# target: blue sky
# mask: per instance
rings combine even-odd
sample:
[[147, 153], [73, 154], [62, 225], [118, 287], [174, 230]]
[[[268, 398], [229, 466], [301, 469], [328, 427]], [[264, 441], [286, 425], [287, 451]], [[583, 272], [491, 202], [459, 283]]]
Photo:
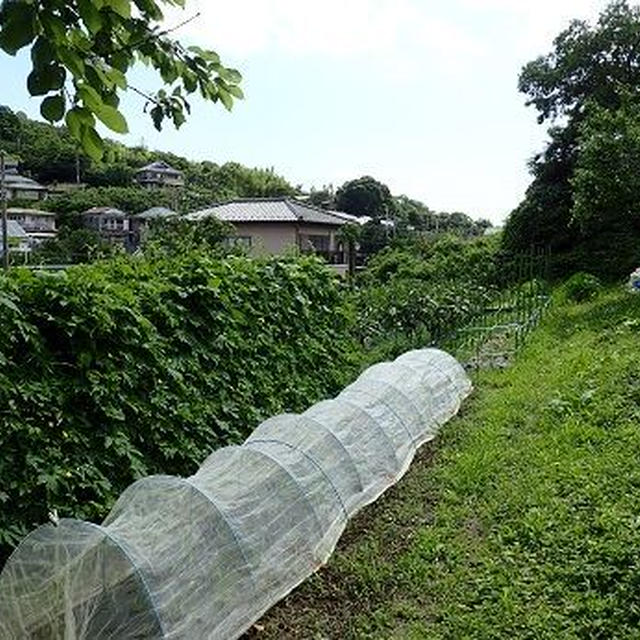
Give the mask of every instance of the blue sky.
[[[607, 0], [322, 0], [188, 0], [186, 12], [169, 12], [166, 23], [175, 24], [199, 11], [201, 16], [175, 34], [184, 40], [212, 48], [243, 73], [246, 98], [229, 114], [220, 107], [193, 100], [193, 116], [178, 132], [169, 127], [158, 134], [142, 112], [143, 102], [133, 94], [122, 103], [131, 132], [123, 141], [221, 163], [233, 159], [248, 166], [271, 167], [295, 184], [318, 187], [369, 174], [388, 184], [393, 193], [420, 199], [436, 210], [457, 210], [498, 223], [519, 203], [530, 180], [526, 160], [542, 147], [545, 133], [517, 90], [517, 74], [524, 63], [550, 50], [553, 37], [573, 18], [595, 19]], [[27, 97], [25, 79], [29, 69], [28, 56], [6, 57], [0, 56], [1, 102], [37, 118], [39, 101]], [[131, 83], [146, 90], [157, 88], [152, 75], [136, 69]]]

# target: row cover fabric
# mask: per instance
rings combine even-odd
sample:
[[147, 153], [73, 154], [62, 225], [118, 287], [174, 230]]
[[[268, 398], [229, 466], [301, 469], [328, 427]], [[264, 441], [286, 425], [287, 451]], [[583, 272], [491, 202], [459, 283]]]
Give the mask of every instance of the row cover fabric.
[[453, 357], [437, 349], [409, 351], [394, 361], [373, 365], [335, 399], [318, 403], [300, 415], [284, 414], [263, 422], [242, 446], [225, 447], [212, 453], [192, 478], [153, 476], [134, 483], [121, 496], [102, 526], [70, 519], [43, 526], [27, 536], [8, 561], [0, 578], [0, 640], [23, 638], [74, 640], [237, 638], [269, 608], [328, 560], [349, 518], [403, 476], [419, 446], [434, 437], [441, 425], [454, 415], [472, 387], [464, 370]]

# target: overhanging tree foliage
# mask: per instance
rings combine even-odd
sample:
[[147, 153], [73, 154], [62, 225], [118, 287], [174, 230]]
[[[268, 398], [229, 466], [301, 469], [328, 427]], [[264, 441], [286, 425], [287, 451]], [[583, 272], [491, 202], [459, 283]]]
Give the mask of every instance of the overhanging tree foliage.
[[[165, 119], [170, 119], [177, 128], [184, 123], [190, 107], [186, 97], [197, 92], [208, 101], [219, 102], [230, 110], [235, 99], [244, 97], [240, 88], [241, 75], [237, 70], [225, 67], [216, 53], [193, 46], [186, 47], [171, 37], [172, 30], [163, 26], [163, 7], [184, 7], [184, 0], [4, 0], [0, 6], [0, 48], [12, 56], [25, 47], [30, 47], [33, 68], [27, 79], [27, 89], [32, 96], [42, 96], [41, 113], [50, 122], [64, 121], [72, 134], [92, 158], [101, 158], [105, 146], [96, 128], [97, 120], [116, 133], [126, 133], [128, 129], [124, 116], [118, 109], [121, 94], [129, 89], [141, 94], [155, 126], [160, 129]], [[126, 75], [137, 61], [154, 69], [160, 77], [163, 87], [153, 92], [130, 86]]]

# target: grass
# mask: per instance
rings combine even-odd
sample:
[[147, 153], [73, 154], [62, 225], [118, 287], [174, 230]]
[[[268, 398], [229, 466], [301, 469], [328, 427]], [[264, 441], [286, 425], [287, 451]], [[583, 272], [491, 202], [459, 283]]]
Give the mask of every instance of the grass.
[[640, 299], [618, 290], [606, 292], [591, 303], [558, 303], [535, 332], [511, 369], [478, 373], [477, 391], [460, 416], [445, 427], [439, 441], [424, 448], [404, 480], [353, 520], [330, 563], [264, 617], [246, 637], [259, 640], [291, 639], [582, 638], [640, 638]]

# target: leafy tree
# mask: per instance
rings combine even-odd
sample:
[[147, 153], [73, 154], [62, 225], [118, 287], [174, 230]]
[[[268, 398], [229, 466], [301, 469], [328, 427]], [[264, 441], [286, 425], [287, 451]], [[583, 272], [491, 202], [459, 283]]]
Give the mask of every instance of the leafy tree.
[[405, 195], [394, 197], [395, 219], [404, 223], [419, 231], [426, 230], [434, 226], [432, 223], [434, 214], [424, 203], [410, 198]]
[[209, 162], [190, 166], [187, 171], [187, 179], [192, 185], [207, 188], [232, 197], [242, 197], [246, 196], [259, 197], [269, 197], [294, 195], [297, 190], [272, 169], [248, 168], [232, 161], [219, 166]]
[[47, 240], [33, 251], [30, 257], [30, 262], [36, 264], [72, 264], [85, 263], [115, 255], [119, 250], [103, 239], [93, 230], [82, 228], [75, 228], [62, 227], [55, 238]]
[[374, 254], [388, 246], [390, 242], [390, 235], [388, 227], [384, 226], [379, 220], [371, 220], [362, 226], [359, 241], [360, 251], [366, 256]]
[[577, 145], [577, 138], [573, 129], [565, 129], [558, 127], [549, 131], [551, 139], [544, 152], [534, 157], [529, 166], [534, 178], [526, 193], [525, 199], [510, 215], [503, 234], [503, 247], [510, 252], [520, 252], [527, 251], [533, 246], [550, 247], [554, 254], [566, 252], [571, 249], [575, 243], [575, 233], [570, 229], [572, 198], [570, 179], [573, 174]]
[[615, 111], [609, 111], [600, 107], [593, 108], [581, 125], [579, 151], [571, 183], [573, 190], [572, 222], [583, 238], [583, 250], [588, 253], [594, 263], [590, 271], [613, 276], [625, 275], [637, 267], [640, 259], [640, 109], [638, 105], [629, 104]]
[[[27, 79], [27, 89], [32, 96], [42, 96], [41, 113], [50, 122], [65, 121], [71, 134], [91, 157], [99, 159], [104, 153], [104, 142], [96, 130], [97, 120], [116, 133], [127, 133], [126, 119], [118, 109], [121, 93], [130, 89], [146, 98], [145, 110], [149, 112], [155, 126], [159, 129], [167, 117], [177, 127], [184, 123], [190, 108], [187, 97], [197, 92], [208, 101], [219, 102], [230, 110], [235, 99], [244, 97], [239, 86], [240, 72], [222, 65], [217, 53], [196, 47], [185, 47], [171, 36], [172, 30], [163, 28], [163, 7], [184, 6], [184, 0], [41, 0], [4, 0], [0, 6], [0, 48], [12, 56], [27, 46], [31, 49], [32, 70]], [[156, 70], [164, 86], [155, 92], [144, 91], [129, 84], [127, 74], [137, 60]]]
[[201, 251], [220, 253], [226, 239], [233, 234], [233, 228], [228, 224], [210, 216], [197, 221], [176, 217], [159, 219], [152, 222], [143, 244], [143, 252], [150, 256], [165, 256], [169, 257]]
[[20, 138], [21, 125], [20, 120], [14, 112], [6, 106], [0, 105], [0, 139], [6, 139], [16, 141]]
[[572, 210], [573, 218], [583, 232], [592, 233], [599, 232], [621, 219], [635, 226], [640, 225], [640, 111], [638, 106], [631, 105], [614, 111], [608, 111], [599, 107], [594, 108], [581, 126], [580, 145], [576, 166], [571, 182], [573, 189], [574, 202]]
[[[530, 165], [534, 179], [523, 202], [509, 217], [503, 236], [503, 248], [507, 253], [529, 249], [533, 245], [549, 246], [554, 254], [554, 271], [558, 275], [581, 269], [605, 269], [609, 276], [617, 275], [596, 258], [594, 251], [601, 257], [603, 251], [597, 246], [603, 239], [601, 233], [597, 239], [587, 227], [574, 224], [577, 212], [574, 208], [576, 182], [574, 176], [577, 164], [587, 162], [581, 150], [589, 133], [583, 127], [593, 109], [613, 114], [625, 104], [637, 103], [640, 95], [640, 9], [623, 0], [611, 3], [600, 16], [595, 25], [576, 20], [555, 39], [552, 51], [525, 66], [520, 77], [520, 88], [528, 97], [527, 103], [537, 109], [539, 122], [550, 122], [555, 125], [549, 130], [550, 139], [545, 151], [534, 158]], [[584, 165], [582, 176], [579, 180], [584, 188]]]
[[368, 175], [360, 178], [346, 182], [336, 191], [336, 209], [357, 216], [368, 216], [377, 220], [384, 218], [393, 211], [393, 200], [388, 187]]
[[329, 210], [332, 210], [336, 209], [336, 195], [332, 184], [325, 185], [320, 189], [315, 189], [313, 186], [308, 194], [308, 200], [309, 204]]
[[572, 119], [582, 119], [587, 102], [594, 102], [604, 108], [614, 110], [621, 106], [622, 96], [632, 93], [636, 96], [640, 95], [640, 50], [638, 43], [640, 36], [640, 7], [632, 6], [625, 0], [615, 0], [603, 11], [595, 25], [576, 20], [554, 40], [554, 48], [552, 52], [529, 63], [524, 67], [519, 80], [519, 89], [528, 96], [527, 104], [536, 106], [539, 123], [562, 116]]

